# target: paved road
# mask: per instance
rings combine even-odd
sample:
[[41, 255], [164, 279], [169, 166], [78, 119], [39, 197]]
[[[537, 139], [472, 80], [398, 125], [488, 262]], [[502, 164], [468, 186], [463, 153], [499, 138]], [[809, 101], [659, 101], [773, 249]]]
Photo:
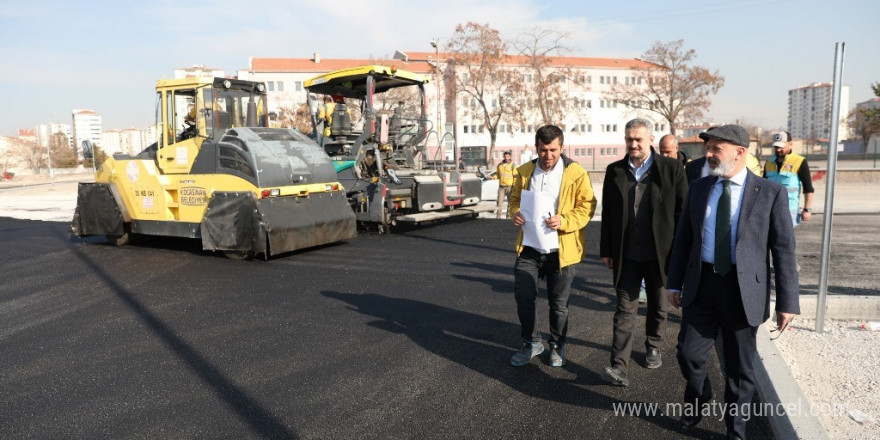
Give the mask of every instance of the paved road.
[[[235, 261], [201, 251], [197, 241], [162, 239], [116, 249], [99, 238], [81, 240], [69, 237], [67, 223], [0, 219], [0, 240], [4, 247], [0, 277], [0, 438], [476, 438], [682, 438], [676, 418], [661, 415], [614, 416], [614, 404], [640, 402], [665, 404], [679, 401], [684, 386], [672, 351], [679, 316], [672, 315], [663, 367], [650, 371], [639, 366], [645, 353], [637, 347], [628, 390], [603, 385], [598, 373], [607, 362], [613, 306], [609, 273], [596, 258], [598, 223], [588, 227], [590, 257], [579, 266], [571, 306], [569, 365], [554, 369], [539, 361], [518, 369], [507, 364], [519, 337], [512, 295], [512, 225], [500, 220], [456, 221], [384, 236], [364, 235], [345, 243], [290, 254], [268, 261]], [[706, 420], [685, 438], [722, 438], [723, 422]], [[755, 418], [751, 424], [752, 438], [768, 438], [766, 419]], [[716, 360], [711, 369], [718, 396], [722, 387]]]

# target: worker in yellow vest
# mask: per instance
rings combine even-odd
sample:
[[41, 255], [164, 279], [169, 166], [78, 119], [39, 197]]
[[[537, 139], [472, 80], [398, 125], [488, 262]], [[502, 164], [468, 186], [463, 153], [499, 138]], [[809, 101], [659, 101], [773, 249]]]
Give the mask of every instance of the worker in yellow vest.
[[[789, 209], [791, 213], [793, 224], [796, 228], [800, 221], [809, 221], [811, 217], [811, 209], [814, 191], [809, 168], [806, 158], [800, 155], [792, 153], [792, 139], [790, 133], [786, 131], [774, 133], [772, 146], [774, 147], [775, 153], [773, 157], [764, 164], [764, 177], [781, 184], [787, 189], [789, 200]], [[800, 193], [804, 193], [804, 203], [801, 211], [800, 202]]]
[[503, 153], [503, 161], [497, 166], [495, 178], [499, 180], [496, 215], [497, 218], [507, 218], [506, 210], [502, 211], [502, 207], [504, 202], [505, 197], [509, 196], [512, 187], [514, 183], [514, 171], [515, 167], [512, 161], [512, 154], [509, 150]]

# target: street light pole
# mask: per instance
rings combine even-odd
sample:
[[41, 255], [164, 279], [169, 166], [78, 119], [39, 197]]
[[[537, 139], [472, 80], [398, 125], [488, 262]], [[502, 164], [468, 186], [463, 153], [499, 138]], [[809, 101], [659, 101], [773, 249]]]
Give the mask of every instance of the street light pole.
[[439, 49], [439, 45], [436, 38], [431, 40], [430, 44], [435, 50], [435, 62], [434, 67], [435, 71], [436, 91], [436, 126], [438, 142], [438, 148], [442, 147], [441, 137], [442, 137], [441, 125], [440, 102], [441, 99], [440, 94], [440, 80]]

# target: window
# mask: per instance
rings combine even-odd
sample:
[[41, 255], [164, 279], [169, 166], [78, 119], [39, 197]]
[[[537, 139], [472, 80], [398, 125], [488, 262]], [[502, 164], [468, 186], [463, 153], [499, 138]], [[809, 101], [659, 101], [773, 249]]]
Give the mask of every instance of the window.
[[469, 126], [465, 125], [463, 127], [463, 133], [467, 134], [468, 132], [469, 134]]
[[588, 157], [592, 157], [593, 155], [593, 151], [594, 151], [593, 149], [589, 149], [588, 151], [587, 149], [587, 155]]
[[588, 75], [586, 77], [586, 83], [589, 84], [591, 83], [591, 77], [592, 76]]
[[613, 84], [617, 84], [618, 83], [618, 79], [617, 76], [614, 76], [613, 79]]
[[589, 124], [587, 126], [587, 132], [592, 132], [592, 126], [593, 125]]
[[476, 134], [477, 132], [476, 125], [471, 125], [471, 132], [472, 134]]
[[267, 84], [267, 90], [270, 91], [270, 92], [275, 90], [275, 83], [272, 81], [268, 81]]
[[592, 101], [588, 99], [587, 101], [586, 99], [586, 107], [588, 108], [592, 108]]
[[605, 82], [605, 76], [600, 76], [600, 84], [604, 84]]
[[277, 82], [276, 83], [277, 91], [282, 92], [284, 91], [284, 85], [283, 81], [279, 81]]
[[302, 91], [303, 87], [302, 86], [302, 81], [295, 81], [295, 90], [298, 91]]

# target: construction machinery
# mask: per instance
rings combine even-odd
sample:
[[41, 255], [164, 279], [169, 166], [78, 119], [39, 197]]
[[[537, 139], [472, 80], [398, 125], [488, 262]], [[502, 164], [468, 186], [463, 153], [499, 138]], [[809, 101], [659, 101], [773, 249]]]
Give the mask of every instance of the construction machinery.
[[78, 236], [105, 235], [112, 244], [125, 245], [133, 235], [186, 237], [200, 239], [203, 249], [223, 252], [231, 258], [244, 258], [259, 255], [264, 257], [352, 238], [357, 235], [356, 221], [330, 158], [312, 139], [293, 129], [269, 128], [265, 87], [263, 83], [223, 78], [160, 79], [157, 83], [156, 128], [157, 142], [137, 155], [114, 154], [96, 168], [94, 183], [80, 183], [72, 230]]
[[368, 65], [329, 72], [304, 82], [312, 115], [313, 137], [330, 156], [334, 163], [339, 181], [343, 185], [358, 222], [367, 225], [375, 225], [380, 232], [386, 232], [397, 222], [421, 223], [464, 215], [477, 216], [479, 212], [495, 209], [491, 203], [481, 203], [481, 180], [476, 174], [458, 170], [454, 165], [448, 166], [441, 160], [439, 165], [428, 165], [430, 159], [425, 143], [431, 130], [426, 111], [425, 85], [429, 81], [420, 75], [391, 66]]

